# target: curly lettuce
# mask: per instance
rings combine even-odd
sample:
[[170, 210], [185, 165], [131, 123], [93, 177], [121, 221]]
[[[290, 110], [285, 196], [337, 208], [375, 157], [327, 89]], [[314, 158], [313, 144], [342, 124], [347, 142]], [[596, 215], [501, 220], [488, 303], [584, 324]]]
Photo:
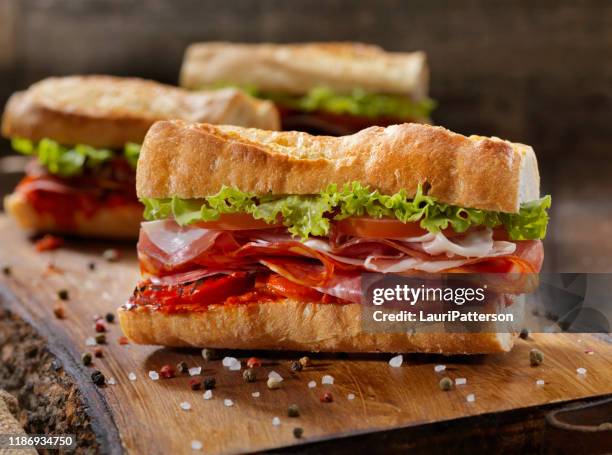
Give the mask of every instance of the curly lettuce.
[[[64, 177], [70, 177], [80, 175], [87, 169], [96, 169], [117, 155], [114, 151], [103, 148], [97, 148], [83, 144], [79, 144], [69, 147], [64, 146], [53, 140], [45, 137], [36, 143], [30, 140], [22, 138], [12, 138], [11, 143], [13, 149], [21, 154], [36, 156], [40, 164], [46, 168], [50, 173]], [[139, 144], [127, 143], [124, 148], [124, 157], [134, 169], [141, 149]]]
[[261, 196], [224, 186], [217, 194], [203, 199], [183, 199], [179, 198], [157, 199], [145, 198], [141, 199], [145, 207], [145, 219], [152, 220], [174, 218], [180, 225], [217, 220], [222, 213], [245, 213], [271, 224], [281, 222], [295, 236], [305, 239], [311, 236], [324, 236], [329, 233], [332, 220], [339, 220], [355, 216], [367, 216], [375, 218], [394, 218], [404, 223], [417, 222], [425, 230], [435, 233], [450, 227], [456, 232], [462, 233], [475, 226], [497, 227], [504, 226], [512, 240], [540, 239], [545, 237], [548, 220], [547, 210], [551, 204], [551, 197], [547, 196], [521, 205], [519, 212], [514, 214], [459, 207], [438, 202], [435, 198], [425, 194], [420, 186], [413, 197], [409, 198], [404, 190], [392, 195], [386, 195], [355, 182], [339, 187], [333, 184], [317, 195]]

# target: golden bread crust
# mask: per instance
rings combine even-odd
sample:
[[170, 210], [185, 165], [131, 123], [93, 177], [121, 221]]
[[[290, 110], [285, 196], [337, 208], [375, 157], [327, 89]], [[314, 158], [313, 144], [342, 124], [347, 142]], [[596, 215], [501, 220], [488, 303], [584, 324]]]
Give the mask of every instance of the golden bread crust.
[[238, 90], [228, 89], [217, 91], [193, 93], [174, 87], [142, 79], [95, 75], [91, 76], [74, 76], [44, 79], [23, 92], [16, 92], [8, 101], [2, 120], [2, 134], [6, 137], [21, 137], [36, 141], [46, 137], [67, 145], [80, 143], [98, 147], [120, 148], [127, 142], [141, 143], [149, 127], [157, 120], [179, 118], [191, 121], [254, 127], [276, 130], [280, 127], [279, 116], [273, 103], [255, 99]]
[[466, 137], [443, 128], [414, 123], [368, 128], [353, 135], [340, 137], [314, 136], [299, 132], [275, 132], [226, 126], [217, 126], [173, 120], [158, 122], [149, 130], [142, 147], [137, 170], [137, 192], [139, 197], [160, 198], [176, 196], [183, 198], [200, 198], [217, 193], [223, 185], [236, 187], [244, 191], [260, 194], [313, 194], [322, 191], [331, 183], [340, 184], [356, 181], [390, 195], [404, 189], [411, 196], [420, 184], [428, 188], [428, 194], [445, 203], [466, 207], [517, 213], [521, 202], [537, 199], [539, 195], [539, 177], [535, 155], [531, 147], [512, 143], [495, 138]]
[[286, 299], [273, 302], [235, 305], [211, 305], [206, 311], [183, 314], [167, 314], [138, 307], [128, 310], [124, 308], [119, 309], [119, 320], [124, 334], [134, 342], [141, 344], [154, 344], [176, 347], [205, 347], [231, 349], [262, 349], [340, 352], [418, 352], [450, 355], [506, 352], [512, 348], [512, 335], [507, 333], [364, 333], [361, 328], [361, 309], [359, 304], [324, 304]]
[[193, 43], [186, 51], [180, 77], [181, 86], [191, 89], [202, 89], [220, 83], [229, 83], [241, 85], [252, 85], [261, 90], [297, 94], [304, 94], [314, 87], [325, 86], [340, 92], [349, 92], [356, 88], [376, 93], [388, 93], [406, 95], [418, 101], [428, 96], [429, 73], [425, 52], [386, 52], [378, 46], [346, 42], [330, 43], [274, 44], [267, 43], [251, 44], [220, 42]]

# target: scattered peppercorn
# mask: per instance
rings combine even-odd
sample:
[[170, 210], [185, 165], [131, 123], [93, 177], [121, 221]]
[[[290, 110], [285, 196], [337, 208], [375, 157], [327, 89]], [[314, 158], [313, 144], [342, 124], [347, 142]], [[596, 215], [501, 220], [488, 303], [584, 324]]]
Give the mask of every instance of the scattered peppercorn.
[[529, 330], [526, 328], [522, 328], [524, 329], [521, 329], [519, 336], [522, 339], [527, 339], [529, 336]]
[[125, 345], [129, 344], [129, 339], [125, 336], [121, 336], [120, 338], [119, 336], [118, 343], [121, 345]]
[[267, 379], [267, 387], [270, 389], [277, 389], [281, 387], [281, 381], [275, 378], [271, 377]]
[[65, 317], [65, 309], [64, 305], [60, 302], [57, 302], [54, 306], [53, 311], [55, 316], [59, 319], [64, 319]]
[[531, 349], [529, 353], [529, 357], [531, 366], [538, 366], [542, 363], [544, 359], [544, 355], [543, 352], [537, 349]]
[[12, 272], [11, 267], [9, 266], [4, 266], [2, 269], [3, 274], [6, 276], [10, 276]]
[[103, 350], [100, 348], [98, 347], [94, 349], [94, 356], [97, 358], [102, 358], [103, 356]]
[[115, 314], [110, 312], [106, 314], [105, 317], [106, 322], [110, 323], [114, 323], [115, 319]]
[[102, 320], [97, 320], [95, 323], [95, 331], [99, 333], [102, 333], [107, 331], [106, 326]]
[[303, 365], [298, 361], [292, 361], [290, 365], [292, 371], [297, 372], [302, 371], [303, 367]]
[[307, 367], [311, 365], [311, 359], [307, 356], [305, 356], [299, 359], [299, 363], [303, 366], [301, 367]]
[[251, 357], [247, 360], [246, 364], [248, 368], [253, 368], [260, 367], [261, 365], [261, 361], [256, 357]]
[[105, 377], [99, 370], [96, 370], [91, 374], [91, 378], [94, 384], [98, 386], [102, 386], [105, 385]]
[[84, 366], [88, 366], [91, 365], [92, 361], [92, 355], [88, 352], [82, 354], [81, 359]]
[[106, 344], [106, 335], [102, 333], [96, 335], [95, 338], [96, 343], [100, 345], [102, 344]]
[[61, 289], [57, 291], [57, 295], [60, 300], [64, 300], [65, 301], [69, 299], [69, 293], [67, 289]]
[[216, 349], [204, 348], [201, 353], [203, 358], [207, 361], [214, 360], [218, 359], [219, 355]]
[[184, 361], [182, 361], [177, 364], [177, 371], [180, 373], [187, 373], [188, 371], [188, 366], [186, 362]]
[[299, 408], [297, 404], [290, 404], [287, 411], [287, 415], [290, 417], [299, 417], [300, 415], [300, 413]]
[[96, 263], [94, 262], [89, 262], [88, 265], [89, 270], [94, 271], [96, 268]]
[[332, 392], [326, 392], [321, 396], [320, 401], [323, 402], [329, 403], [333, 401], [333, 395], [330, 393]]
[[102, 257], [108, 262], [114, 262], [118, 260], [120, 255], [118, 250], [113, 248], [109, 249], [108, 249], [103, 252]]
[[160, 369], [160, 372], [161, 376], [167, 379], [172, 378], [175, 376], [175, 370], [170, 365], [166, 364]]
[[254, 382], [256, 379], [256, 375], [254, 370], [250, 368], [249, 369], [245, 369], [243, 373], [243, 378], [245, 382]]
[[202, 382], [201, 380], [197, 378], [194, 378], [189, 380], [189, 385], [192, 391], [193, 390], [200, 390], [202, 386]]
[[204, 388], [206, 390], [211, 390], [215, 388], [216, 386], [216, 379], [213, 377], [206, 377], [203, 382]]
[[296, 439], [300, 439], [302, 437], [303, 433], [303, 429], [300, 427], [295, 427], [293, 430], [293, 434]]
[[444, 391], [448, 391], [452, 389], [453, 385], [453, 381], [448, 377], [444, 377], [440, 380], [439, 385], [440, 389]]

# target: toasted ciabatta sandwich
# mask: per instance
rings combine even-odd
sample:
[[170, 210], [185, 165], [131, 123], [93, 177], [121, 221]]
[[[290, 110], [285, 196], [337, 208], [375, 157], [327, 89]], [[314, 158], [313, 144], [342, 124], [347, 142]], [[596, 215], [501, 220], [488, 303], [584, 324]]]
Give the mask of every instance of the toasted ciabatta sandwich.
[[149, 127], [158, 120], [176, 118], [194, 121], [274, 129], [279, 128], [279, 116], [273, 104], [255, 99], [235, 89], [197, 93], [141, 79], [104, 76], [73, 76], [46, 79], [33, 85], [26, 91], [15, 93], [8, 102], [2, 120], [2, 135], [12, 139], [14, 150], [37, 157], [26, 170], [26, 176], [5, 200], [5, 209], [26, 229], [37, 232], [53, 232], [102, 237], [136, 238], [143, 210], [135, 194], [135, 168], [141, 143]]
[[401, 53], [386, 52], [377, 46], [355, 43], [257, 44], [210, 42], [193, 44], [186, 51], [180, 78], [181, 85], [190, 89], [206, 89], [230, 85], [241, 87], [255, 96], [274, 101], [281, 112], [283, 129], [338, 135], [354, 133], [369, 126], [409, 122], [427, 122], [435, 103], [427, 97], [429, 76], [425, 52]]
[[416, 124], [372, 127], [347, 137], [318, 137], [296, 132], [276, 132], [164, 120], [153, 125], [143, 143], [137, 171], [137, 194], [146, 207], [137, 248], [143, 279], [118, 314], [124, 333], [136, 343], [245, 349], [277, 349], [321, 351], [479, 353], [506, 351], [513, 345], [511, 333], [363, 333], [360, 322], [361, 274], [366, 271], [399, 274], [449, 272], [507, 272], [530, 273], [539, 271], [544, 256], [540, 239], [545, 235], [550, 197], [539, 198], [539, 173], [532, 148], [494, 138], [466, 137], [439, 127]]

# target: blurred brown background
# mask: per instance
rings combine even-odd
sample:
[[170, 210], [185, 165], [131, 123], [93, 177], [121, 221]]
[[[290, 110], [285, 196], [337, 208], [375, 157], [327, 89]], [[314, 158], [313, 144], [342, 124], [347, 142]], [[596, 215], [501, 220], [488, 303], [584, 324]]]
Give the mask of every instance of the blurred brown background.
[[[580, 1], [504, 1], [498, 0], [412, 1], [390, 0], [381, 1], [335, 0], [321, 1], [235, 0], [0, 0], [0, 101], [3, 105], [10, 93], [46, 76], [79, 73], [104, 73], [147, 77], [169, 83], [176, 83], [184, 49], [190, 42], [203, 40], [262, 41], [355, 40], [378, 44], [391, 51], [423, 49], [428, 53], [431, 70], [431, 94], [440, 104], [434, 115], [435, 122], [462, 133], [493, 135], [535, 146], [543, 176], [543, 192], [553, 194], [551, 235], [547, 243], [547, 268], [558, 270], [612, 270], [612, 63], [612, 2], [604, 0]], [[3, 175], [0, 191], [7, 192], [13, 181]]]

